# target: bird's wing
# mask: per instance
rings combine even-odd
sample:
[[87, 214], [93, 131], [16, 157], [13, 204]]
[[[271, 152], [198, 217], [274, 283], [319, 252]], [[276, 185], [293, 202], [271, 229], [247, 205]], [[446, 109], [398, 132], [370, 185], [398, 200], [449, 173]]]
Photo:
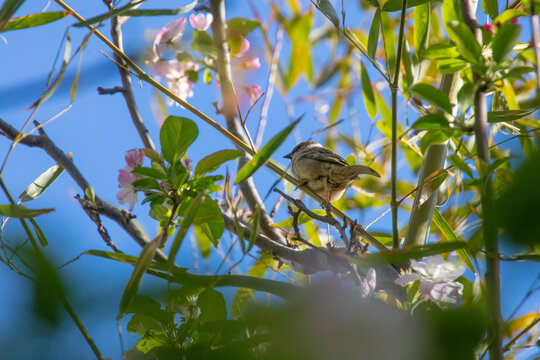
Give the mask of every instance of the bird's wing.
[[306, 157], [323, 162], [331, 163], [343, 166], [349, 166], [345, 159], [326, 148], [317, 148], [317, 151], [309, 152], [305, 154]]

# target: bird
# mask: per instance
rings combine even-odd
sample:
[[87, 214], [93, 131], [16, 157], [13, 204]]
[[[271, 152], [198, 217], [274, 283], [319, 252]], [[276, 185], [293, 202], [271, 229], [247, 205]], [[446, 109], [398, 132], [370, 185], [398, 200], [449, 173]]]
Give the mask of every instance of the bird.
[[291, 160], [291, 166], [293, 174], [300, 182], [299, 187], [307, 186], [325, 200], [326, 205], [340, 198], [353, 180], [358, 180], [360, 174], [368, 174], [380, 178], [380, 175], [374, 170], [368, 166], [362, 165], [349, 165], [344, 158], [314, 141], [305, 141], [300, 143], [288, 154], [283, 157]]

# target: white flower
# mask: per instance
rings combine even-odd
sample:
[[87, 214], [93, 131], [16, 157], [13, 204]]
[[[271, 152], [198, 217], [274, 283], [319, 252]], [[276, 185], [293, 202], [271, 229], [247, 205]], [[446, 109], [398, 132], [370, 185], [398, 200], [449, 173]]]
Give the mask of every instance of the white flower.
[[435, 255], [424, 259], [424, 261], [419, 261], [411, 260], [411, 267], [415, 272], [402, 275], [400, 278], [396, 279], [395, 283], [402, 286], [420, 279], [419, 290], [425, 301], [430, 300], [441, 303], [449, 303], [454, 304], [458, 302], [462, 295], [463, 288], [463, 284], [453, 281], [463, 274], [465, 270], [464, 265], [457, 268], [451, 263], [445, 261], [441, 255]]
[[360, 295], [364, 298], [375, 295], [374, 294], [376, 289], [376, 273], [374, 269], [370, 267], [365, 277], [362, 281], [360, 285]]

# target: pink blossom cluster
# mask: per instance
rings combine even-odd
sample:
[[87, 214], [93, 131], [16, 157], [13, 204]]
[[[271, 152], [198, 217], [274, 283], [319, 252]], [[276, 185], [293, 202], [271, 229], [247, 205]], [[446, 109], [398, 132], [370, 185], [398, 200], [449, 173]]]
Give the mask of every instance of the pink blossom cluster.
[[[151, 67], [154, 74], [164, 79], [169, 89], [178, 96], [183, 99], [193, 97], [194, 82], [190, 79], [189, 72], [198, 72], [201, 66], [195, 61], [190, 60], [180, 61], [176, 59], [166, 59], [163, 55], [168, 51], [179, 51], [179, 41], [182, 37], [185, 30], [187, 19], [183, 17], [169, 22], [160, 30], [151, 29], [146, 32], [144, 38], [152, 44], [150, 52], [145, 58], [145, 64]], [[250, 42], [244, 38], [241, 47], [235, 57], [242, 68], [248, 70], [254, 70], [260, 68], [261, 64], [258, 57], [247, 55], [250, 48]], [[212, 14], [208, 13], [190, 14], [189, 22], [193, 29], [200, 31], [205, 31], [209, 29], [213, 20]], [[257, 85], [251, 85], [244, 88], [253, 105], [262, 94], [261, 88]], [[171, 106], [175, 102], [168, 98], [167, 105]]]
[[118, 180], [119, 186], [121, 189], [117, 194], [117, 198], [120, 204], [129, 203], [130, 205], [129, 211], [132, 211], [134, 206], [137, 201], [137, 193], [132, 183], [140, 178], [131, 172], [137, 167], [141, 166], [144, 160], [145, 156], [144, 150], [140, 149], [129, 150], [125, 157], [126, 165], [124, 168], [119, 170]]

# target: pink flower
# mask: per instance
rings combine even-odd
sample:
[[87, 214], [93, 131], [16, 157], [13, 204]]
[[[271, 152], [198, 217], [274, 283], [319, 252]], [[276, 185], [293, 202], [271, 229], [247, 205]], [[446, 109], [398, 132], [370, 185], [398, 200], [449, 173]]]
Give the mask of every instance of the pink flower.
[[144, 150], [140, 149], [135, 149], [130, 151], [126, 154], [125, 158], [127, 165], [126, 164], [125, 170], [130, 172], [134, 169], [142, 164], [145, 158], [145, 154]]
[[133, 174], [129, 171], [125, 169], [121, 169], [120, 168], [118, 177], [119, 187], [124, 187], [131, 186], [133, 182], [137, 180], [138, 178], [137, 176]]
[[518, 18], [516, 17], [512, 17], [511, 21], [509, 21], [513, 24], [517, 24]]
[[251, 101], [252, 105], [262, 96], [262, 91], [259, 85], [251, 85], [249, 86], [244, 88], [249, 97]]
[[235, 57], [244, 57], [250, 48], [250, 42], [245, 38], [243, 38], [243, 41], [241, 47], [239, 51], [236, 55]]
[[245, 69], [252, 70], [260, 68], [261, 65], [258, 57], [248, 57], [243, 61], [242, 65]]
[[132, 211], [134, 206], [137, 201], [137, 194], [132, 186], [128, 186], [130, 187], [122, 188], [117, 194], [117, 198], [120, 204], [129, 203], [130, 205], [129, 211]]
[[183, 17], [178, 19], [171, 21], [164, 26], [157, 34], [154, 40], [154, 45], [157, 45], [174, 41], [180, 38], [183, 34], [185, 28], [186, 18]]
[[483, 27], [486, 32], [494, 34], [492, 33], [494, 33], [494, 29], [493, 24], [487, 23], [483, 25]]
[[190, 23], [194, 29], [201, 31], [205, 31], [211, 26], [213, 19], [213, 18], [212, 14], [208, 13], [201, 13], [196, 15], [194, 14], [190, 15], [189, 19]]
[[[170, 60], [169, 63], [169, 72], [165, 76], [169, 89], [182, 99], [186, 99], [194, 95], [193, 91], [194, 83], [190, 81], [186, 71], [190, 70], [194, 71], [198, 71], [199, 65], [193, 62], [179, 62], [176, 60]], [[167, 104], [170, 106], [175, 102], [167, 98]]]

